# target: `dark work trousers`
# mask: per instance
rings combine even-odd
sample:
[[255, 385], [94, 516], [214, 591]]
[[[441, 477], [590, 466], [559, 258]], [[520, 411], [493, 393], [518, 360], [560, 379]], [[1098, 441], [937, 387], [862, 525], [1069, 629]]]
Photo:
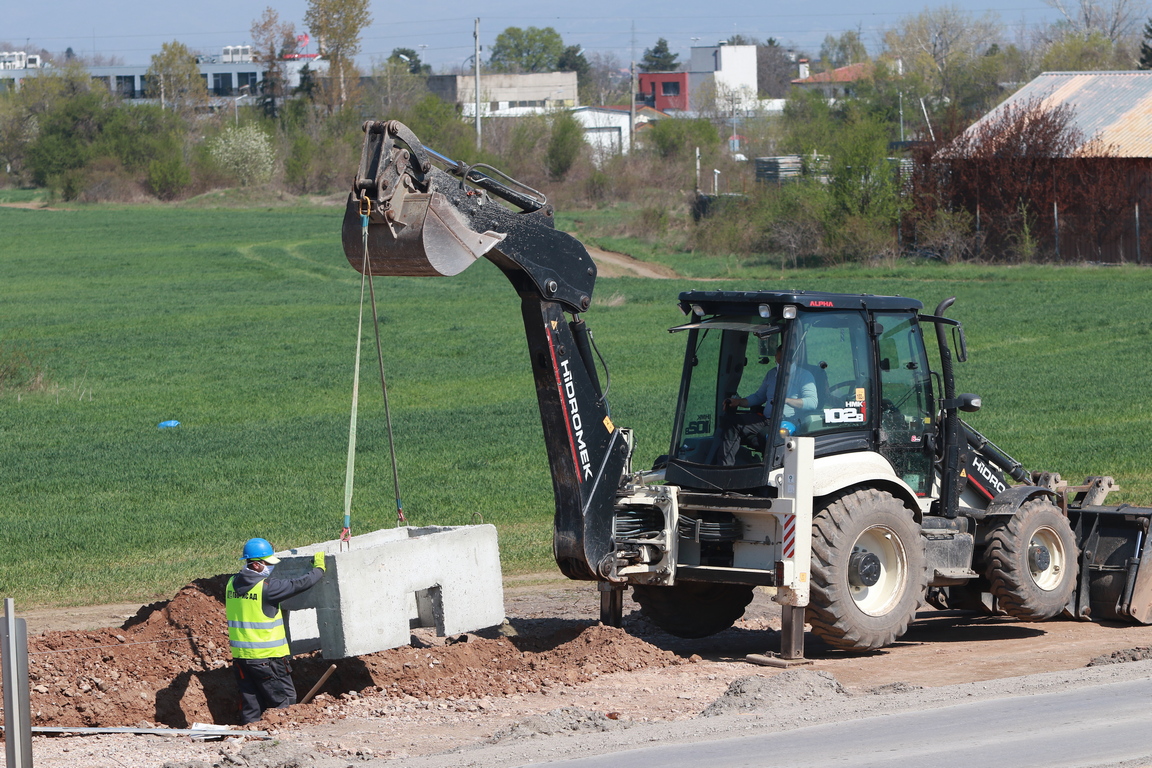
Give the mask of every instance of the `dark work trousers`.
[[770, 417], [762, 413], [750, 411], [745, 412], [725, 414], [722, 422], [723, 428], [720, 463], [726, 466], [733, 466], [736, 462], [737, 454], [742, 443], [762, 451], [763, 431], [769, 425]]
[[265, 709], [274, 708], [282, 708], [295, 704], [297, 700], [288, 657], [263, 659], [234, 659], [233, 668], [238, 684], [241, 696], [241, 723], [246, 724], [260, 720]]

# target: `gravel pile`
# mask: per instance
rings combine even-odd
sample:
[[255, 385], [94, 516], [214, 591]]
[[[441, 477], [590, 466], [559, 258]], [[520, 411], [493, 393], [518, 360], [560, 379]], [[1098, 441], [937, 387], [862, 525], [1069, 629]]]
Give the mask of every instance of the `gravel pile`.
[[612, 717], [613, 713], [608, 714], [590, 711], [576, 707], [561, 707], [543, 714], [527, 718], [509, 727], [498, 730], [493, 736], [492, 742], [496, 743], [510, 739], [521, 739], [570, 733], [602, 732], [627, 727], [630, 723]]
[[790, 669], [772, 677], [750, 676], [734, 680], [723, 695], [703, 710], [700, 717], [713, 717], [740, 713], [757, 712], [768, 713], [778, 708], [794, 709], [799, 702], [820, 702], [846, 698], [850, 695], [835, 677], [824, 671], [800, 669]]

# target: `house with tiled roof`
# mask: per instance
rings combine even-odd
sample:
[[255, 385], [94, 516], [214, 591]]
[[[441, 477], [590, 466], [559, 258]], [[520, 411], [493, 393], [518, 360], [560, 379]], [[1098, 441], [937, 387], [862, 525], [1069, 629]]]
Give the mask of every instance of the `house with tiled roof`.
[[807, 62], [801, 61], [800, 77], [791, 81], [792, 85], [803, 90], [821, 91], [830, 99], [845, 98], [853, 95], [858, 84], [871, 78], [874, 71], [873, 62], [862, 62], [814, 74], [808, 74]]

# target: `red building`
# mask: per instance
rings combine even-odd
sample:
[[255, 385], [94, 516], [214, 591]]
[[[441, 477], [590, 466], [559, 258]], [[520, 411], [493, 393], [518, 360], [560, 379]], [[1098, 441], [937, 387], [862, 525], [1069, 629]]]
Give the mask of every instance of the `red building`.
[[688, 111], [689, 105], [688, 72], [649, 72], [639, 74], [638, 99], [644, 104], [662, 112], [673, 111]]

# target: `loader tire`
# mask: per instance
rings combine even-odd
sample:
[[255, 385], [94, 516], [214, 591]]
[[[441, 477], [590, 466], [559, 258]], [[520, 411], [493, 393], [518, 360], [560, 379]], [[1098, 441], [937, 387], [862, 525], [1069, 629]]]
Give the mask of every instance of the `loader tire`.
[[1074, 536], [1067, 518], [1047, 499], [1034, 499], [1024, 504], [1016, 514], [990, 531], [985, 555], [988, 579], [999, 608], [1013, 617], [1023, 621], [1041, 621], [1054, 617], [1063, 610], [1075, 589], [1078, 564], [1078, 552]]
[[692, 639], [713, 635], [730, 627], [743, 615], [754, 594], [753, 586], [682, 581], [672, 586], [633, 585], [633, 599], [639, 604], [642, 614], [664, 631], [677, 637]]
[[805, 616], [814, 634], [834, 648], [858, 651], [871, 650], [889, 645], [904, 633], [924, 600], [928, 581], [922, 535], [910, 510], [888, 492], [872, 489], [859, 489], [835, 498], [814, 516], [813, 529], [810, 601]]

